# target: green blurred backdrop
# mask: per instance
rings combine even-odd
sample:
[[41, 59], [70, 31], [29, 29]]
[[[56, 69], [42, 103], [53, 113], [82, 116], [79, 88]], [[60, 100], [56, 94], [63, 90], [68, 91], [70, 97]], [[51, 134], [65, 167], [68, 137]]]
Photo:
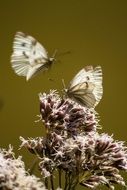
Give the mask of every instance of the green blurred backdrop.
[[[114, 139], [125, 140], [126, 142], [127, 129], [126, 110], [127, 103], [126, 99], [127, 95], [127, 39], [127, 1], [123, 0], [119, 1], [115, 0], [108, 0], [104, 1], [100, 0], [39, 0], [34, 1], [26, 0], [19, 1], [15, 0], [9, 1], [5, 0], [0, 0], [0, 7], [0, 84], [1, 88], [0, 93], [0, 147], [7, 147], [10, 143], [15, 147], [14, 151], [19, 154], [24, 154], [29, 161], [30, 159], [27, 152], [23, 151], [17, 151], [20, 143], [19, 136], [28, 137], [34, 137], [43, 135], [44, 131], [41, 123], [34, 123], [37, 119], [36, 115], [39, 114], [39, 105], [38, 92], [47, 92], [51, 89], [57, 89], [61, 92], [62, 86], [61, 78], [64, 78], [66, 85], [78, 71], [86, 65], [102, 65], [104, 79], [103, 81], [104, 93], [103, 98], [96, 108], [100, 115], [101, 120], [100, 122], [103, 127], [101, 132], [105, 132], [109, 134], [114, 134]], [[40, 73], [39, 75], [27, 82], [26, 83], [25, 78], [17, 76], [13, 71], [10, 64], [10, 58], [12, 51], [12, 44], [14, 35], [16, 31], [22, 31], [33, 36], [46, 47], [46, 48], [51, 56], [56, 47], [60, 52], [71, 51], [70, 55], [61, 56], [60, 62], [55, 64], [50, 71], [44, 74]], [[48, 78], [52, 78], [54, 82], [49, 81]]]

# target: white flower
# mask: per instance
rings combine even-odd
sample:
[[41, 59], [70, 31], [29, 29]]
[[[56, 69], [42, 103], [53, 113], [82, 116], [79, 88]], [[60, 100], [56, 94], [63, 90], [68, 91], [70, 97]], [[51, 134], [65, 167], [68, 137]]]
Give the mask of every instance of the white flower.
[[12, 147], [10, 146], [8, 151], [7, 151], [4, 149], [0, 149], [0, 189], [5, 190], [7, 189], [12, 190], [33, 190], [31, 189], [38, 190], [46, 190], [42, 182], [40, 182], [39, 178], [38, 178], [33, 175], [31, 176], [27, 171], [26, 173], [24, 163], [21, 159], [21, 157], [18, 157], [17, 160], [14, 156], [14, 154], [12, 151]]

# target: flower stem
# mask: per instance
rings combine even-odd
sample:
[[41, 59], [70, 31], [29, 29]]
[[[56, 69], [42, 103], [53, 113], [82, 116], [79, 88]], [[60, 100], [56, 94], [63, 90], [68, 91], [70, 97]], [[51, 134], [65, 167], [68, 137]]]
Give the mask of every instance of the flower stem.
[[50, 176], [51, 189], [54, 190], [56, 190], [54, 188], [53, 175]]
[[66, 190], [68, 185], [68, 174], [69, 173], [65, 172], [65, 183], [64, 190]]
[[46, 189], [48, 189], [48, 180], [49, 179], [45, 178], [45, 181], [44, 181]]
[[58, 173], [59, 171], [59, 187], [61, 188], [62, 187], [61, 180], [61, 169], [59, 169]]
[[31, 175], [32, 175], [34, 171], [38, 161], [38, 157], [36, 158], [35, 158], [33, 162], [29, 172], [30, 174]]

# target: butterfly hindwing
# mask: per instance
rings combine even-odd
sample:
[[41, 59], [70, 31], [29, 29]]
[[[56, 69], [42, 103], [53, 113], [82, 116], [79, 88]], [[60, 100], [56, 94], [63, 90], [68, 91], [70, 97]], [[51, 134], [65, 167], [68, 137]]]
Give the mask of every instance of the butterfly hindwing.
[[12, 67], [16, 73], [20, 76], [26, 76], [27, 81], [28, 80], [36, 73], [41, 69], [46, 69], [46, 67], [45, 67], [49, 60], [47, 52], [44, 47], [31, 36], [25, 34], [21, 32], [17, 32], [14, 39], [13, 46], [13, 52], [11, 57], [11, 61]]
[[74, 94], [73, 99], [77, 102], [83, 106], [90, 107], [88, 108], [94, 107], [96, 101], [95, 97], [92, 93], [88, 92], [86, 94], [86, 91], [83, 95], [83, 93], [79, 95], [80, 94]]

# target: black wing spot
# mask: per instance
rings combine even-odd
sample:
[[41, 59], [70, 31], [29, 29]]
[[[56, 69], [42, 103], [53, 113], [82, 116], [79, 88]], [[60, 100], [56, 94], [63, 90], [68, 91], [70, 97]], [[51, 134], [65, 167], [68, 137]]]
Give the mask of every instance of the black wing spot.
[[34, 56], [36, 53], [35, 49], [33, 52]]
[[24, 47], [26, 46], [26, 43], [23, 42], [21, 45]]
[[27, 56], [24, 50], [23, 52], [22, 52], [25, 57], [28, 58], [29, 58], [28, 54]]
[[89, 82], [90, 78], [90, 77], [88, 76], [86, 77]]

